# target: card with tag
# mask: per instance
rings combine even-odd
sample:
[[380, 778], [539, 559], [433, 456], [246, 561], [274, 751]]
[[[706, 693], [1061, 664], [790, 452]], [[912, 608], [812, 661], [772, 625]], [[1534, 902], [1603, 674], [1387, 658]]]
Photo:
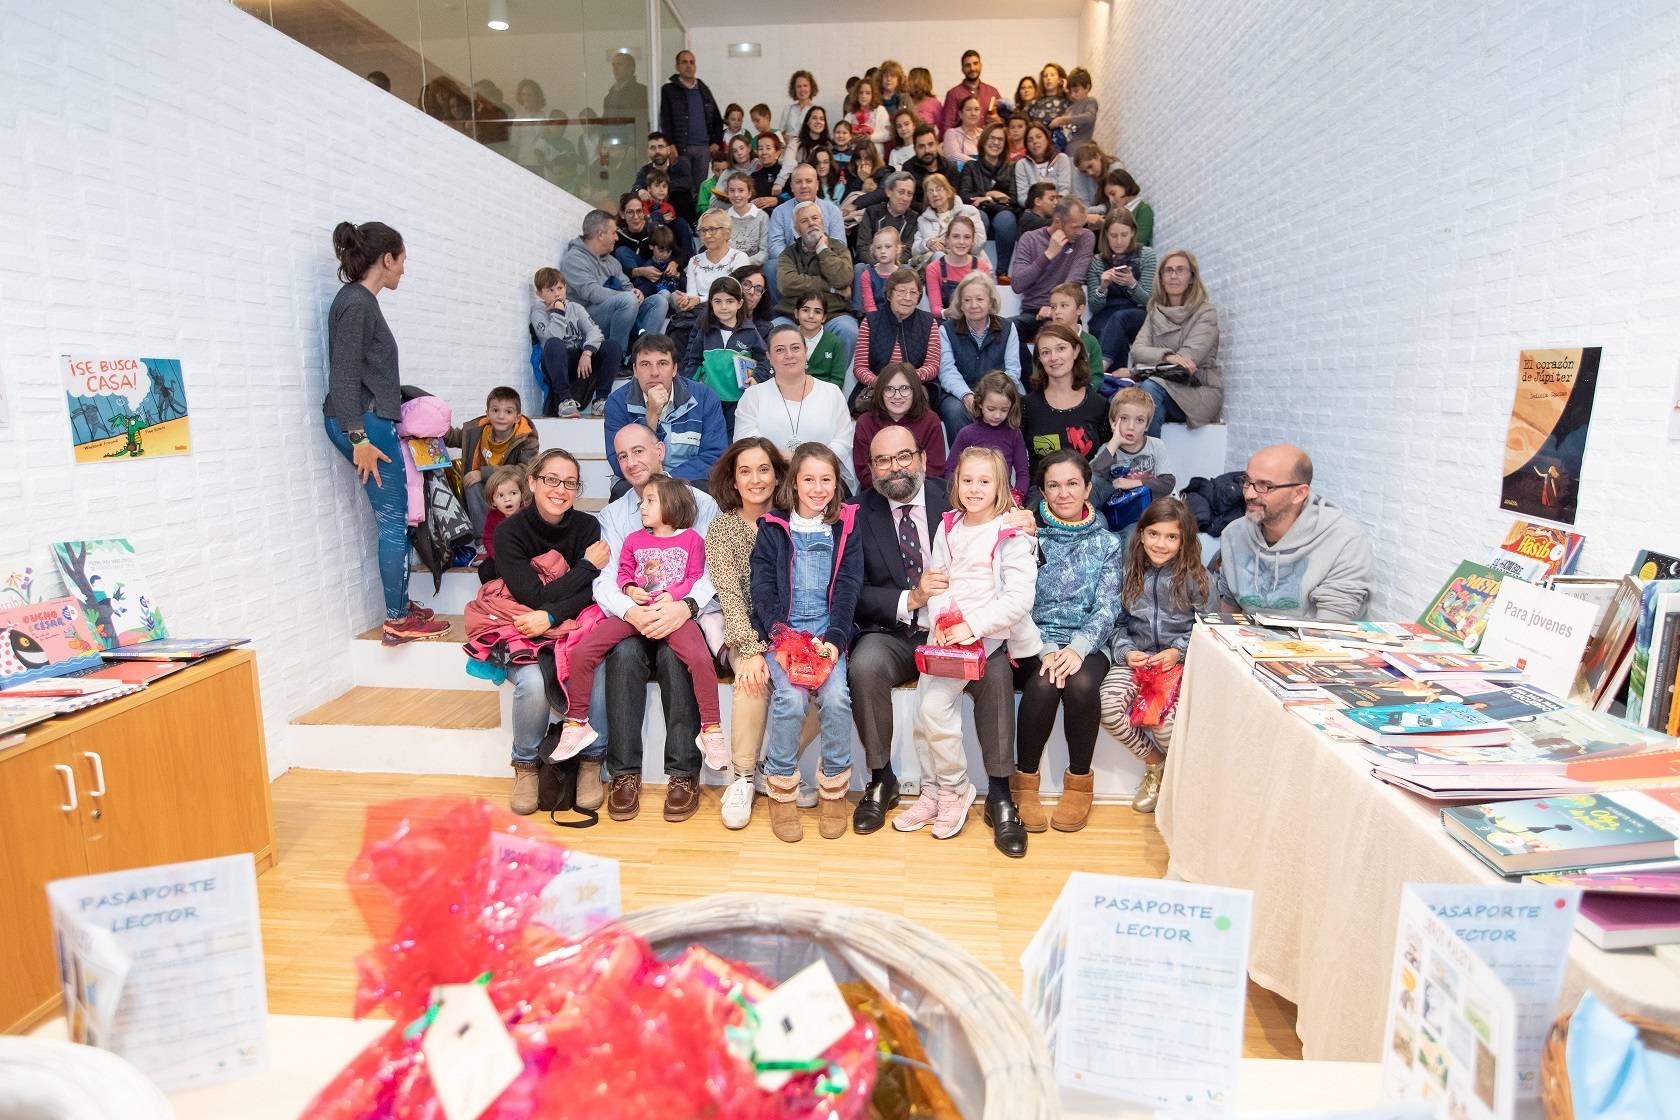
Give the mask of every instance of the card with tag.
[[[825, 961], [817, 961], [783, 982], [754, 1007], [760, 1021], [754, 1045], [757, 1061], [808, 1061], [819, 1058], [852, 1028], [854, 1019]], [[760, 1073], [757, 1080], [760, 1087], [769, 1091], [777, 1090], [789, 1080], [791, 1072], [774, 1070]]]
[[477, 983], [437, 985], [432, 994], [439, 1007], [421, 1043], [436, 1096], [447, 1120], [477, 1120], [523, 1071], [523, 1061], [485, 987]]

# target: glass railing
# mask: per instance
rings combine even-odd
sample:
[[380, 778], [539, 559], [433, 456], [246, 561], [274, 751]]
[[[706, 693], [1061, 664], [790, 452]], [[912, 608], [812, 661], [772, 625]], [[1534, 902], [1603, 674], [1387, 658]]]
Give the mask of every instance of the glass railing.
[[648, 5], [617, 0], [233, 0], [236, 6], [448, 125], [592, 204], [616, 210], [616, 199], [632, 185], [651, 113], [647, 77], [657, 35], [671, 30], [649, 27]]

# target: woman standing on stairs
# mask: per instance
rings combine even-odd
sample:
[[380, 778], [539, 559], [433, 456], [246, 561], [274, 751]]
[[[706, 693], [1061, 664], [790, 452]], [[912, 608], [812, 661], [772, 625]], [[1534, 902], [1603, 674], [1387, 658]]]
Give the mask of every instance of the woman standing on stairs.
[[353, 464], [372, 508], [376, 522], [378, 567], [386, 614], [381, 638], [389, 645], [444, 636], [450, 625], [408, 599], [407, 491], [397, 429], [402, 401], [396, 342], [376, 299], [384, 289], [396, 290], [404, 272], [406, 252], [400, 233], [380, 222], [368, 222], [359, 226], [343, 221], [332, 232], [342, 285], [328, 312], [328, 386], [323, 406], [325, 433], [340, 453]]
[[[581, 614], [594, 600], [592, 584], [612, 555], [594, 515], [573, 508], [582, 485], [579, 463], [567, 450], [551, 449], [541, 453], [530, 468], [531, 503], [498, 526], [493, 540], [499, 573], [513, 598], [529, 610], [513, 619], [515, 627], [532, 639]], [[539, 664], [515, 665], [508, 674], [514, 686], [512, 764], [515, 779], [509, 807], [517, 814], [529, 814], [537, 810], [538, 750], [553, 717], [547, 686]], [[580, 808], [598, 808], [603, 798], [599, 765], [582, 765], [578, 773], [577, 803]], [[534, 561], [552, 552], [562, 556], [568, 570], [557, 579], [547, 580]]]

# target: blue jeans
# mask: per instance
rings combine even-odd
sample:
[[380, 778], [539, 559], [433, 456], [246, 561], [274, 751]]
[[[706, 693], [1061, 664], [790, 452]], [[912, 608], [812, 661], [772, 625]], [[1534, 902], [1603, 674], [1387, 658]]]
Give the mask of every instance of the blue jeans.
[[1110, 369], [1120, 369], [1129, 365], [1129, 349], [1146, 318], [1145, 309], [1112, 304], [1103, 305], [1093, 316], [1090, 330], [1099, 340], [1104, 357]]
[[586, 308], [606, 338], [616, 343], [624, 354], [628, 354], [634, 332], [663, 333], [669, 317], [669, 297], [663, 293], [648, 296], [638, 303], [633, 292], [622, 291], [613, 293], [597, 300]]
[[1018, 236], [1018, 219], [1013, 211], [1002, 210], [987, 218], [992, 240], [995, 244], [996, 258], [994, 262], [996, 274], [1009, 274], [1014, 249]]
[[[408, 612], [408, 559], [407, 492], [401, 448], [392, 422], [367, 411], [362, 418], [362, 424], [369, 441], [388, 458], [389, 462], [379, 464], [379, 483], [371, 473], [363, 485], [374, 514], [377, 530], [377, 558], [387, 620], [402, 619]], [[352, 461], [352, 445], [334, 417], [325, 417], [324, 424], [327, 437], [345, 458]]]
[[1188, 418], [1184, 412], [1172, 399], [1168, 393], [1166, 384], [1155, 378], [1147, 378], [1141, 384], [1141, 388], [1150, 394], [1155, 401], [1156, 407], [1147, 431], [1149, 436], [1160, 436], [1164, 422], [1185, 422]]
[[[514, 666], [507, 675], [513, 686], [512, 720], [513, 728], [512, 761], [516, 763], [533, 763], [538, 761], [538, 749], [550, 725], [558, 716], [550, 706], [540, 667], [535, 664]], [[604, 756], [606, 749], [605, 718], [605, 697], [606, 675], [598, 673], [595, 677], [590, 709], [590, 726], [597, 732], [597, 739], [580, 754], [582, 759], [597, 761]]]
[[976, 418], [969, 415], [963, 403], [963, 397], [950, 393], [943, 393], [939, 396], [936, 406], [937, 411], [941, 418], [945, 431], [947, 447], [953, 444], [960, 430]]
[[[762, 767], [766, 776], [785, 777], [795, 773], [800, 746], [800, 734], [812, 696], [806, 689], [792, 685], [775, 657], [767, 657], [772, 691], [768, 716]], [[850, 695], [847, 681], [846, 658], [842, 656], [814, 697], [819, 708], [821, 773], [830, 777], [850, 769], [852, 728]]]

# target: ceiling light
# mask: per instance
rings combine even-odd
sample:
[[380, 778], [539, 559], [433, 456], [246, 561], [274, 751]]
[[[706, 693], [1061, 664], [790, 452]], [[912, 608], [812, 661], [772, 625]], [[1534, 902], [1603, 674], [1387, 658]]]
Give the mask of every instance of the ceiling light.
[[762, 53], [761, 44], [756, 42], [738, 42], [729, 45], [727, 51], [728, 56], [734, 58], [760, 57]]
[[507, 7], [507, 0], [490, 0], [489, 7], [489, 17], [487, 23], [488, 28], [495, 31], [509, 31], [509, 26]]

